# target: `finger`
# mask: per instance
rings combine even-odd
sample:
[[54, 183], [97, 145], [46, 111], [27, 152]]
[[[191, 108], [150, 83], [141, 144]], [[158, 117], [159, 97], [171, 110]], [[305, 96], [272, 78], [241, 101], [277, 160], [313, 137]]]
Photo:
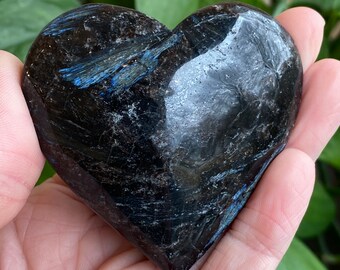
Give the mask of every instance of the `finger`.
[[44, 159], [41, 153], [34, 128], [20, 87], [22, 68], [22, 64], [17, 58], [10, 54], [0, 50], [0, 148], [0, 228], [2, 227], [15, 217], [24, 204], [40, 173], [44, 162]]
[[323, 30], [325, 22], [321, 15], [315, 11], [309, 8], [301, 7], [297, 7], [285, 11], [277, 17], [277, 19], [285, 29], [289, 32], [293, 39], [297, 47], [300, 54], [303, 66], [304, 71], [306, 71], [316, 59], [320, 50], [322, 42], [323, 36]]
[[311, 68], [305, 73], [304, 90], [303, 97], [295, 127], [290, 137], [287, 147], [300, 149], [305, 152], [314, 160], [316, 160], [327, 143], [340, 125], [340, 62], [336, 60], [326, 59], [313, 64]]
[[225, 236], [216, 247], [206, 263], [203, 269], [275, 269], [286, 251], [296, 231], [307, 208], [310, 197], [312, 193], [314, 181], [314, 162], [303, 152], [296, 149], [287, 149], [282, 152], [273, 162], [266, 172], [263, 178], [245, 207], [234, 222], [231, 228]]

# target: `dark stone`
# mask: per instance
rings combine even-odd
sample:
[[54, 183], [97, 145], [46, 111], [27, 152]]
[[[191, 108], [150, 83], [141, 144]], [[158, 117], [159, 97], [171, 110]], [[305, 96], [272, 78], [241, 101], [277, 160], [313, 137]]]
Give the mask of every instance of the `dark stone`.
[[44, 29], [34, 43], [27, 58], [24, 70], [23, 89], [39, 138], [42, 150], [57, 172], [84, 201], [89, 206], [139, 248], [163, 269], [188, 269], [214, 243], [218, 241], [244, 205], [271, 161], [284, 147], [296, 116], [301, 95], [302, 69], [297, 51], [289, 35], [270, 16], [247, 6], [223, 3], [201, 10], [186, 19], [172, 31], [153, 19], [133, 10], [107, 5], [87, 5], [58, 17]]

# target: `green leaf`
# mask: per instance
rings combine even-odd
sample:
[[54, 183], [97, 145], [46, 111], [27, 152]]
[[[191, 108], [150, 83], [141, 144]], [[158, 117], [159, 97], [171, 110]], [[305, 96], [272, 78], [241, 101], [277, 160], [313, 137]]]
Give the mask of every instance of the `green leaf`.
[[127, 7], [129, 8], [133, 8], [134, 6], [134, 0], [90, 0], [92, 1], [87, 1], [85, 2], [98, 3], [105, 3], [114, 5]]
[[338, 130], [328, 144], [321, 154], [319, 158], [319, 160], [320, 160], [329, 164], [333, 166], [338, 169], [340, 169], [340, 129], [338, 129]]
[[2, 0], [0, 3], [0, 49], [9, 51], [17, 55], [20, 59], [24, 59], [31, 44], [35, 38], [46, 24], [59, 15], [64, 12], [80, 5], [78, 1], [74, 0]]
[[[330, 44], [329, 52], [329, 56], [327, 56], [332, 58], [339, 59], [340, 59], [340, 35], [336, 37], [334, 38], [336, 39], [331, 40], [329, 46]], [[340, 21], [340, 13], [337, 19], [338, 20], [338, 24], [335, 26], [339, 27]]]
[[[184, 19], [199, 9], [212, 4], [221, 3], [221, 0], [171, 0], [173, 1], [165, 0], [135, 0], [135, 5], [136, 9], [158, 20], [164, 24], [171, 29], [175, 27]], [[249, 4], [255, 6], [264, 10], [265, 11], [270, 12], [269, 6], [265, 5], [263, 0], [244, 0], [243, 3]]]
[[334, 219], [336, 215], [336, 207], [335, 203], [331, 197], [326, 191], [322, 184], [317, 180], [314, 189], [311, 200], [308, 207], [307, 211], [299, 228], [297, 232], [297, 236], [302, 238], [306, 238], [315, 236], [319, 234], [327, 228], [331, 224]]
[[180, 22], [185, 18], [197, 10], [199, 6], [199, 0], [182, 1], [184, 0], [163, 1], [157, 0], [136, 0], [135, 3], [136, 9], [156, 19], [171, 29], [172, 29]]
[[303, 270], [326, 270], [326, 268], [320, 261], [305, 244], [296, 238], [295, 237], [277, 269], [278, 270], [290, 270], [294, 269]]
[[55, 171], [54, 170], [48, 162], [46, 162], [42, 172], [36, 185], [38, 185], [42, 183], [46, 180], [51, 177], [55, 174]]
[[316, 0], [293, 0], [291, 1], [287, 1], [291, 7], [294, 6], [305, 6], [314, 7], [319, 9], [323, 11], [335, 10], [339, 10], [340, 8], [340, 0], [328, 0], [324, 1]]
[[329, 44], [329, 40], [325, 38], [324, 39], [318, 56], [318, 60], [326, 58], [328, 58], [330, 54]]
[[285, 10], [289, 8], [289, 6], [288, 1], [282, 1], [278, 3], [273, 12], [273, 16], [277, 16]]

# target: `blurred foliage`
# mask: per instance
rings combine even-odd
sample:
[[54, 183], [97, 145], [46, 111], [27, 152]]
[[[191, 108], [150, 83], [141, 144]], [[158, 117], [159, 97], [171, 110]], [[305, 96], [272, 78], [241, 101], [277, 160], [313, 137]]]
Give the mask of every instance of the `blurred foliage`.
[[65, 11], [79, 6], [78, 1], [74, 0], [61, 1], [57, 0], [0, 0], [0, 49], [6, 50], [11, 52], [18, 56], [22, 60], [24, 59], [33, 40], [46, 24], [50, 22], [51, 20]]
[[327, 146], [322, 153], [319, 159], [320, 160], [326, 163], [330, 164], [335, 167], [335, 168], [340, 169], [340, 153], [339, 155], [340, 149], [339, 150], [340, 142], [340, 131], [338, 131], [333, 137], [331, 141], [329, 142]]
[[314, 189], [310, 203], [307, 211], [296, 235], [301, 238], [307, 238], [312, 237], [321, 233], [332, 223], [336, 216], [336, 207], [335, 202], [329, 193], [325, 189], [323, 185], [320, 181], [316, 181]]
[[[340, 200], [340, 189], [339, 185], [340, 171], [340, 131], [338, 131], [323, 152], [317, 164], [317, 172], [318, 178], [308, 210], [294, 240], [279, 267], [280, 270], [287, 269], [311, 270], [324, 269], [340, 269], [340, 230], [339, 207], [336, 207]], [[33, 40], [47, 23], [60, 14], [81, 4], [102, 2], [134, 8], [156, 18], [172, 29], [181, 20], [196, 10], [207, 5], [221, 2], [221, 0], [134, 0], [94, 0], [90, 1], [66, 0], [0, 0], [0, 48], [13, 53], [23, 60]], [[297, 6], [306, 6], [316, 9], [326, 20], [323, 45], [318, 59], [330, 57], [340, 59], [340, 0], [247, 0], [242, 2], [258, 7], [275, 16], [286, 9]], [[52, 168], [47, 164], [38, 183], [42, 182], [54, 173]]]
[[278, 270], [293, 270], [297, 269], [301, 270], [305, 269], [312, 270], [326, 270], [326, 266], [322, 264], [310, 250], [303, 242], [296, 238], [295, 238], [291, 244], [289, 249], [282, 260], [280, 266], [279, 264]]

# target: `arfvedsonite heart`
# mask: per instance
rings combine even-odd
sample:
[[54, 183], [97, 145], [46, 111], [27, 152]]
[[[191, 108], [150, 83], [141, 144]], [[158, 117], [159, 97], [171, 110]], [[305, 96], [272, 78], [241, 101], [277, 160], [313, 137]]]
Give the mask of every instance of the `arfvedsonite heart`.
[[301, 94], [302, 68], [297, 51], [289, 35], [270, 16], [246, 6], [225, 3], [206, 8], [189, 17], [171, 31], [157, 21], [133, 10], [107, 5], [86, 5], [65, 14], [52, 21], [40, 34], [31, 48], [24, 67], [23, 89], [44, 154], [59, 174], [84, 201], [89, 206], [139, 248], [163, 269], [188, 269], [215, 242], [219, 239], [244, 205], [270, 162], [284, 147], [295, 119]]

